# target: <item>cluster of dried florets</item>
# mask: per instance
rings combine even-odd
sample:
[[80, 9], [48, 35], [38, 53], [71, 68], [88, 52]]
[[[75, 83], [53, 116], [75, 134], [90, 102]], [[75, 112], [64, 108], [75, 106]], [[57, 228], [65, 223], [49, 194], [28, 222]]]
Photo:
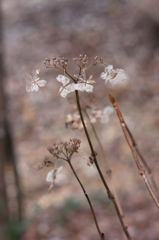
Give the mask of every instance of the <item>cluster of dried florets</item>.
[[105, 67], [104, 72], [102, 72], [100, 77], [106, 81], [107, 84], [108, 80], [112, 85], [114, 85], [121, 81], [122, 81], [126, 79], [126, 76], [123, 69], [118, 69], [114, 70], [112, 65], [108, 65], [110, 66]]
[[110, 116], [113, 112], [114, 111], [113, 107], [109, 106], [105, 107], [103, 110], [97, 109], [92, 110], [91, 115], [89, 117], [91, 123], [96, 123], [98, 120], [102, 123], [107, 123], [109, 121], [110, 117]]
[[86, 79], [86, 75], [82, 73], [80, 77], [76, 75], [75, 74], [74, 79], [76, 82], [77, 83], [73, 83], [69, 84], [70, 80], [71, 79], [63, 75], [58, 75], [56, 79], [57, 79], [58, 82], [62, 83], [62, 85], [59, 90], [58, 93], [58, 95], [60, 95], [64, 98], [66, 97], [68, 93], [74, 92], [76, 90], [89, 92], [93, 92], [93, 86], [89, 84], [93, 84], [96, 82], [91, 78], [93, 77], [92, 75], [88, 78], [90, 79]]
[[81, 142], [79, 139], [75, 138], [76, 139], [70, 139], [70, 141], [69, 142], [65, 142], [61, 141], [59, 143], [55, 143], [54, 142], [53, 147], [48, 147], [48, 151], [50, 152], [52, 156], [56, 158], [56, 160], [54, 160], [47, 156], [45, 158], [42, 162], [37, 164], [35, 168], [38, 170], [42, 169], [44, 167], [52, 167], [53, 169], [47, 173], [46, 181], [51, 183], [51, 184], [49, 188], [49, 193], [53, 187], [58, 174], [63, 168], [63, 166], [57, 168], [56, 166], [59, 158], [60, 159], [67, 161], [70, 161], [72, 156], [75, 152], [78, 153], [78, 148], [79, 150]]
[[78, 113], [74, 113], [72, 114], [68, 114], [65, 119], [65, 122], [66, 128], [68, 127], [72, 127], [70, 128], [73, 130], [79, 129], [81, 131], [83, 129], [83, 125], [79, 114]]
[[48, 58], [45, 59], [44, 64], [46, 68], [53, 68], [62, 69], [66, 69], [68, 64], [68, 59], [63, 57], [63, 56], [60, 55], [58, 58], [54, 57], [52, 59]]
[[75, 152], [78, 153], [78, 150], [80, 146], [81, 142], [79, 139], [75, 138], [76, 139], [70, 139], [70, 141], [69, 142], [65, 142], [61, 141], [59, 143], [55, 143], [54, 142], [53, 147], [48, 147], [48, 150], [54, 157], [62, 159], [68, 161], [70, 161], [72, 156]]
[[[93, 88], [94, 88], [91, 84], [97, 83], [92, 78], [92, 74], [88, 79], [86, 76], [86, 70], [91, 67], [98, 65], [102, 65], [105, 66], [106, 64], [104, 63], [102, 58], [94, 57], [94, 58], [90, 66], [87, 67], [88, 62], [88, 58], [87, 55], [79, 55], [79, 57], [77, 58], [73, 58], [74, 63], [79, 67], [79, 73], [76, 75], [72, 76], [67, 72], [68, 60], [67, 58], [60, 56], [58, 58], [54, 57], [52, 59], [48, 58], [44, 61], [45, 67], [48, 68], [55, 68], [63, 71], [63, 75], [59, 74], [56, 78], [58, 82], [63, 83], [58, 92], [58, 95], [62, 96], [64, 98], [70, 93], [76, 91], [76, 90], [80, 91], [93, 92]], [[114, 85], [122, 80], [126, 80], [126, 76], [123, 69], [118, 69], [114, 70], [112, 65], [109, 65], [105, 67], [104, 72], [101, 73], [100, 77], [106, 81], [106, 84], [108, 80], [112, 85]], [[26, 79], [26, 91], [31, 92], [35, 91], [35, 92], [39, 90], [39, 87], [41, 87], [45, 86], [46, 82], [45, 80], [40, 80], [38, 74], [39, 76], [39, 70], [37, 70], [31, 75], [27, 74]], [[70, 80], [74, 81], [72, 82], [74, 83], [70, 83]]]

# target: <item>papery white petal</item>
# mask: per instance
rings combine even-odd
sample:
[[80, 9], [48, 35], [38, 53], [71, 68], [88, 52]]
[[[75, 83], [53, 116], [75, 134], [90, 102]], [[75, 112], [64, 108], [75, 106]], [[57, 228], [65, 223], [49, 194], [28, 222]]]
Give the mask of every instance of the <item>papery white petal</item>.
[[56, 81], [58, 81], [64, 85], [64, 86], [70, 82], [70, 79], [66, 77], [63, 75], [58, 75], [56, 79], [58, 80]]
[[26, 91], [29, 92], [33, 92], [34, 90], [34, 86], [32, 82], [27, 82], [26, 85]]
[[37, 81], [38, 79], [39, 81], [39, 76], [38, 76], [40, 72], [40, 69], [36, 70], [33, 70], [32, 72], [32, 76], [33, 80]]
[[94, 88], [92, 85], [86, 84], [85, 91], [88, 92], [93, 92], [93, 88]]
[[85, 91], [85, 83], [79, 83], [75, 84], [76, 86], [76, 90], [83, 91]]
[[94, 75], [90, 75], [89, 78], [89, 80], [91, 80], [93, 76]]
[[39, 89], [38, 85], [36, 83], [32, 83], [32, 86], [34, 90], [33, 91], [37, 92]]
[[40, 73], [40, 69], [38, 69], [35, 71], [37, 75]]
[[26, 82], [32, 82], [33, 80], [32, 76], [30, 74], [26, 74], [25, 78]]
[[38, 80], [37, 83], [40, 87], [44, 87], [45, 86], [47, 81], [45, 80]]
[[109, 66], [105, 67], [104, 71], [107, 72], [109, 72], [113, 70], [113, 65], [107, 65]]
[[87, 80], [87, 83], [92, 84], [96, 83], [95, 80]]
[[65, 98], [69, 92], [63, 87], [61, 86], [58, 93], [61, 97]]
[[76, 84], [74, 83], [70, 84], [66, 87], [66, 89], [69, 93], [75, 91], [76, 89]]
[[57, 173], [59, 173], [63, 168], [63, 166], [62, 166], [58, 168], [57, 169]]
[[53, 176], [54, 170], [50, 170], [52, 171], [48, 172], [46, 179], [47, 182], [53, 182]]
[[105, 80], [107, 77], [107, 73], [103, 72], [102, 72], [100, 76], [101, 78]]

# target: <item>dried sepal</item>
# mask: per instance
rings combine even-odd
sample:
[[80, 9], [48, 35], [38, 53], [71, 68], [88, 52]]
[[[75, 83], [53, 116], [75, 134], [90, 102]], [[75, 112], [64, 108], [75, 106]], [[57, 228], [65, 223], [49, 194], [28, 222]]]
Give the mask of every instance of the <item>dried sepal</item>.
[[54, 185], [57, 175], [57, 173], [59, 173], [63, 168], [63, 166], [62, 166], [58, 168], [56, 168], [54, 169], [49, 172], [48, 173], [46, 179], [46, 181], [51, 183], [50, 187], [49, 188], [49, 194], [52, 189]]
[[107, 84], [108, 80], [112, 85], [114, 85], [121, 81], [126, 79], [126, 76], [123, 69], [118, 69], [114, 70], [112, 65], [108, 65], [110, 66], [105, 67], [104, 72], [101, 73], [100, 77], [106, 81]]
[[26, 91], [29, 92], [33, 92], [34, 90], [36, 93], [39, 89], [39, 87], [43, 87], [45, 86], [47, 81], [45, 80], [40, 80], [39, 76], [38, 76], [40, 72], [40, 71], [38, 68], [37, 70], [33, 70], [32, 73], [32, 75], [28, 74], [27, 73], [25, 77], [26, 81]]

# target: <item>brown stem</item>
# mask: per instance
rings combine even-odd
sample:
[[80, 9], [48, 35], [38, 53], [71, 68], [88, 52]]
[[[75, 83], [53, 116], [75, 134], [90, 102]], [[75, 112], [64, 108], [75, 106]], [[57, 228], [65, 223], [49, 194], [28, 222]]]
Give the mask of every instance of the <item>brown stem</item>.
[[93, 146], [88, 133], [83, 117], [80, 104], [78, 92], [79, 91], [75, 90], [77, 104], [79, 112], [83, 126], [88, 142], [92, 153], [92, 155], [94, 159], [95, 164], [102, 181], [105, 187], [109, 198], [113, 203], [119, 219], [122, 226], [124, 232], [127, 237], [128, 240], [132, 240], [132, 238], [131, 238], [129, 233], [128, 230], [127, 226], [125, 226], [117, 204], [115, 199], [108, 186], [104, 178], [100, 168], [97, 161], [96, 154], [93, 148]]
[[126, 123], [125, 124], [126, 128], [132, 141], [132, 144], [136, 150], [137, 153], [140, 159], [144, 165], [147, 170], [148, 173], [151, 179], [152, 184], [156, 192], [158, 197], [159, 197], [159, 192], [157, 186], [157, 185], [152, 174], [152, 170], [151, 169], [144, 158], [139, 150], [138, 146], [137, 145], [136, 141], [135, 141], [133, 136]]
[[149, 182], [146, 176], [145, 171], [141, 165], [139, 161], [138, 157], [136, 153], [136, 150], [133, 144], [132, 138], [130, 136], [125, 123], [123, 117], [115, 100], [113, 96], [109, 95], [110, 100], [112, 103], [116, 111], [118, 117], [124, 134], [129, 146], [131, 150], [135, 161], [138, 169], [139, 174], [141, 175], [144, 181], [149, 192], [155, 203], [159, 210], [159, 203], [157, 199]]
[[83, 109], [83, 110], [87, 117], [91, 126], [93, 132], [98, 143], [102, 153], [103, 157], [104, 165], [105, 165], [105, 169], [107, 169], [106, 172], [109, 178], [112, 190], [113, 193], [115, 198], [120, 211], [121, 216], [124, 217], [124, 216], [121, 205], [120, 204], [119, 200], [115, 187], [113, 183], [112, 176], [112, 171], [109, 166], [107, 161], [106, 160], [106, 156], [101, 142], [96, 131], [94, 126], [91, 122], [90, 120], [87, 112], [86, 109]]
[[75, 176], [81, 187], [88, 202], [93, 216], [96, 227], [101, 239], [105, 240], [103, 239], [105, 239], [104, 234], [105, 233], [101, 233], [98, 223], [96, 217], [93, 207], [89, 198], [82, 184], [75, 171], [70, 161], [68, 161], [69, 164]]

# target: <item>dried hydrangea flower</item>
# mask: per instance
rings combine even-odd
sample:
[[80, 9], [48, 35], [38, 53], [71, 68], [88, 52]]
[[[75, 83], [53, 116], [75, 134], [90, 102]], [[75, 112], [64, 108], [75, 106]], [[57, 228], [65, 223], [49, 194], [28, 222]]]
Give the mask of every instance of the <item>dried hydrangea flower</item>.
[[58, 94], [59, 95], [64, 98], [66, 97], [68, 93], [75, 91], [75, 83], [69, 84], [70, 81], [71, 80], [63, 75], [58, 75], [56, 79], [61, 83], [62, 83], [63, 86], [60, 87]]
[[56, 177], [57, 177], [57, 173], [59, 173], [63, 168], [63, 166], [62, 166], [58, 168], [56, 168], [54, 169], [49, 172], [48, 173], [46, 179], [46, 181], [51, 183], [50, 187], [49, 188], [49, 192], [50, 192], [54, 185]]
[[[72, 113], [74, 114], [69, 114], [66, 116], [65, 123], [66, 127], [71, 127], [72, 131], [73, 130], [79, 129], [80, 131], [83, 130], [83, 125], [79, 114], [77, 113]], [[86, 120], [85, 123], [86, 125]]]
[[28, 74], [26, 74], [26, 91], [29, 92], [33, 92], [33, 91], [37, 92], [39, 89], [39, 87], [43, 87], [45, 86], [47, 81], [45, 80], [40, 80], [39, 76], [38, 76], [40, 72], [39, 68], [38, 70], [32, 71], [32, 75]]
[[78, 76], [74, 75], [77, 77], [78, 81], [78, 83], [74, 84], [76, 83], [69, 84], [70, 81], [71, 80], [63, 75], [58, 75], [56, 79], [61, 83], [62, 83], [62, 85], [59, 90], [58, 94], [64, 98], [66, 97], [68, 93], [73, 92], [76, 90], [89, 92], [93, 92], [93, 86], [91, 85], [89, 85], [95, 83], [94, 79], [93, 81], [92, 78], [92, 74], [87, 81], [86, 79], [85, 81], [85, 79], [81, 77], [78, 80]]
[[91, 85], [89, 84], [92, 84], [97, 83], [91, 78], [93, 77], [92, 74], [89, 78], [89, 79], [86, 80], [85, 78], [85, 74], [83, 74], [84, 78], [80, 77], [79, 79], [79, 83], [76, 84], [76, 90], [89, 92], [93, 92], [93, 88], [95, 88]]
[[106, 84], [108, 80], [112, 85], [114, 85], [121, 81], [126, 79], [126, 76], [123, 69], [118, 69], [114, 70], [112, 65], [108, 65], [110, 66], [105, 67], [104, 72], [101, 73], [100, 77], [106, 81]]
[[53, 159], [49, 158], [51, 157], [45, 156], [45, 158], [42, 162], [38, 162], [34, 167], [34, 169], [39, 170], [43, 168], [44, 167], [53, 167], [54, 168], [55, 167], [55, 163], [54, 163]]
[[98, 119], [99, 119], [101, 123], [107, 123], [109, 120], [109, 118], [111, 114], [114, 110], [113, 107], [109, 106], [106, 107], [102, 110], [96, 109], [98, 110], [92, 110], [92, 113], [90, 117], [88, 118], [90, 118], [90, 122], [92, 123], [96, 123]]

